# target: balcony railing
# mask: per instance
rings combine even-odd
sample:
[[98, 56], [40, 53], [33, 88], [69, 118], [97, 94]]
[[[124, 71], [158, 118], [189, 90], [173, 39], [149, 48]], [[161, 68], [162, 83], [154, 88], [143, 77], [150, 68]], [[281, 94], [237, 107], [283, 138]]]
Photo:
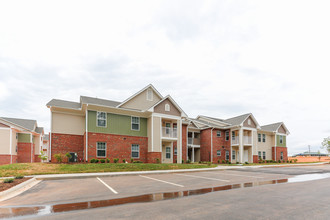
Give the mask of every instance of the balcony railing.
[[200, 145], [200, 139], [198, 138], [188, 138], [188, 145]]
[[163, 127], [162, 128], [162, 137], [175, 138], [177, 138], [177, 128]]
[[231, 143], [232, 141], [232, 145], [238, 145], [239, 143], [239, 138], [237, 135], [234, 140], [233, 137]]
[[[243, 136], [243, 144], [252, 144], [252, 137], [250, 136]], [[235, 139], [232, 138], [232, 145], [238, 145], [239, 143], [239, 136], [235, 136]]]

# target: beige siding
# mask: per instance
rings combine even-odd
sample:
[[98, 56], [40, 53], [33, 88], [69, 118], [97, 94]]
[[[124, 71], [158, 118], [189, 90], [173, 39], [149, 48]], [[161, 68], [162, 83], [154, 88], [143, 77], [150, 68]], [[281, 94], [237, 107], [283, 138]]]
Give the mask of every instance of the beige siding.
[[38, 136], [33, 136], [33, 143], [35, 144], [34, 153], [35, 155], [39, 155], [41, 150], [42, 143], [41, 142], [39, 134]]
[[0, 129], [0, 154], [10, 154], [10, 129]]
[[257, 155], [258, 151], [257, 153], [258, 150], [257, 143], [258, 140], [256, 139], [258, 138], [257, 135], [257, 131], [252, 131], [252, 137], [253, 143], [252, 141], [253, 147], [253, 155]]
[[161, 100], [159, 96], [153, 91], [153, 97], [152, 101], [147, 100], [147, 90], [144, 91], [120, 107], [127, 108], [143, 110], [147, 110]]
[[58, 113], [52, 112], [52, 132], [55, 133], [70, 134], [79, 135], [83, 135], [85, 131], [85, 118], [86, 117], [77, 115], [69, 114]]
[[[256, 128], [256, 125], [253, 120], [252, 117], [250, 117], [246, 119], [243, 124], [244, 127]], [[251, 122], [251, 123], [249, 126], [248, 122], [250, 118]]]
[[153, 120], [153, 144], [154, 152], [161, 152], [162, 148], [161, 150], [161, 118], [159, 117], [154, 117]]
[[283, 126], [282, 124], [278, 130], [278, 133], [285, 134], [286, 134], [286, 132]]
[[[261, 142], [258, 142], [257, 143], [258, 147], [257, 147], [259, 152], [260, 150], [261, 152], [265, 151], [266, 153], [266, 160], [272, 160], [272, 148], [274, 145], [274, 135], [268, 135], [270, 134], [260, 132], [261, 136]], [[262, 142], [262, 138], [262, 134], [266, 134], [266, 142]], [[256, 155], [258, 155], [258, 152], [256, 152]], [[261, 157], [263, 154], [264, 153], [261, 153]], [[256, 140], [258, 141], [258, 139]]]
[[[181, 114], [179, 110], [175, 107], [169, 99], [166, 99], [160, 103], [156, 106], [154, 108], [154, 112], [164, 114], [172, 115], [177, 116], [181, 116]], [[170, 111], [165, 111], [165, 106], [167, 103], [170, 107]]]
[[12, 133], [12, 153], [13, 155], [17, 155], [16, 149], [18, 140], [17, 140], [16, 136], [17, 134], [18, 133], [13, 130]]
[[148, 143], [148, 152], [152, 152], [152, 117], [151, 117], [146, 120], [148, 120], [147, 123], [147, 127]]

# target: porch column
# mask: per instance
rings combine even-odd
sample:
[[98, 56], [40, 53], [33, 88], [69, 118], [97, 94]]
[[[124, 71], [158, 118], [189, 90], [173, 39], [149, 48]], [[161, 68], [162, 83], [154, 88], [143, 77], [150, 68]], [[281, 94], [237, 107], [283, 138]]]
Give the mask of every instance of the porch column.
[[194, 147], [192, 145], [192, 162], [196, 162], [194, 160]]
[[243, 138], [243, 130], [241, 127], [239, 130], [239, 162], [242, 163], [243, 163], [244, 153]]
[[182, 158], [183, 160], [182, 155], [182, 120], [180, 119], [181, 120], [177, 120], [177, 163], [181, 164], [182, 162]]

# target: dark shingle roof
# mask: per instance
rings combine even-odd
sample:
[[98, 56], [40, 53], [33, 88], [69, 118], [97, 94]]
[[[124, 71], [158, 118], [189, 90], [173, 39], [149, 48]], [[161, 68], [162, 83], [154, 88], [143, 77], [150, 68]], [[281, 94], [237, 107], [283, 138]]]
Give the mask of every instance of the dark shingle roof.
[[49, 140], [49, 135], [47, 134], [46, 133], [43, 137], [44, 140]]
[[62, 100], [57, 99], [53, 99], [49, 102], [48, 102], [46, 106], [58, 107], [74, 109], [79, 109], [81, 108], [81, 104], [77, 102], [74, 102]]
[[39, 135], [40, 133], [41, 135], [44, 130], [44, 128], [42, 127], [36, 127], [35, 132], [39, 133]]
[[261, 126], [261, 130], [273, 132], [276, 132], [278, 128], [282, 125], [282, 122], [280, 122], [276, 123], [267, 125]]
[[228, 123], [232, 125], [239, 125], [244, 122], [244, 120], [252, 113], [247, 113], [249, 114], [246, 114], [238, 116], [224, 120], [224, 122]]
[[2, 119], [17, 125], [22, 127], [31, 131], [34, 131], [35, 126], [36, 122], [36, 120], [25, 119], [11, 118], [1, 117]]
[[115, 107], [121, 103], [121, 102], [114, 101], [110, 100], [95, 98], [83, 96], [81, 96], [80, 99], [82, 103], [87, 104], [93, 104], [98, 105], [111, 107]]

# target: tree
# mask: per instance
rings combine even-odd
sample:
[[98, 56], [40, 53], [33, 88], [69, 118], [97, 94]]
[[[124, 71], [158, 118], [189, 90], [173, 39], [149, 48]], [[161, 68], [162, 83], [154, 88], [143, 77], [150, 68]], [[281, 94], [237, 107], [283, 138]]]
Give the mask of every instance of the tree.
[[322, 149], [326, 149], [328, 152], [329, 154], [330, 152], [330, 136], [326, 138], [325, 137], [322, 143]]
[[48, 157], [46, 156], [44, 151], [41, 150], [40, 155], [37, 156], [43, 161], [47, 160]]

